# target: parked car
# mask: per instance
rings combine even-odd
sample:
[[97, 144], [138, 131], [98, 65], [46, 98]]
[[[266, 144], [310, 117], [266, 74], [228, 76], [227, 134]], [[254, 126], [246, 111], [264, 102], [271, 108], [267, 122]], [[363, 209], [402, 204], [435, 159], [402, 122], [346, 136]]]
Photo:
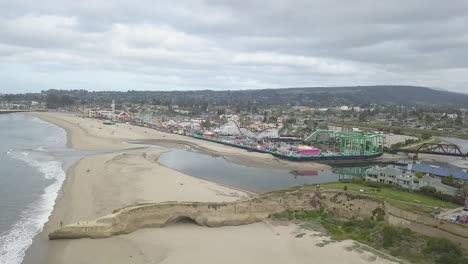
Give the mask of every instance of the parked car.
[[460, 217], [460, 215], [452, 215], [454, 216], [450, 217], [450, 221], [455, 222], [459, 221]]
[[463, 215], [465, 216], [461, 216], [459, 220], [460, 224], [461, 223], [467, 224], [468, 222], [468, 215]]
[[466, 211], [468, 211], [468, 206], [465, 206], [463, 210]]

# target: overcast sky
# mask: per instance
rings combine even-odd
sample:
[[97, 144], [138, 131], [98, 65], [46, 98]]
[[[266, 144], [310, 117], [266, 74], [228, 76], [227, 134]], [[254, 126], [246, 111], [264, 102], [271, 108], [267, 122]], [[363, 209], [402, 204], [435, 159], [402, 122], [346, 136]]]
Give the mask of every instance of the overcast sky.
[[90, 0], [0, 0], [0, 93], [34, 92], [46, 89], [126, 90], [239, 89], [316, 86], [339, 86], [389, 84], [403, 84], [418, 85], [468, 93], [468, 1], [412, 0], [377, 1], [373, 0], [338, 1], [334, 0], [290, 0], [286, 1], [264, 0], [189, 0], [185, 1], [125, 0], [102, 1]]

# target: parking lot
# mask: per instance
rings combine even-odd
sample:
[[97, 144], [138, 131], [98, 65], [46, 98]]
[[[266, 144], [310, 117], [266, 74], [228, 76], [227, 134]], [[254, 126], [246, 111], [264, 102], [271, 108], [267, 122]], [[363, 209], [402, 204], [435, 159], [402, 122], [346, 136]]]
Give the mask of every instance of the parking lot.
[[457, 222], [461, 224], [467, 224], [468, 226], [468, 210], [466, 210], [467, 208], [460, 207], [460, 208], [453, 209], [442, 213], [437, 216], [436, 218], [452, 222]]

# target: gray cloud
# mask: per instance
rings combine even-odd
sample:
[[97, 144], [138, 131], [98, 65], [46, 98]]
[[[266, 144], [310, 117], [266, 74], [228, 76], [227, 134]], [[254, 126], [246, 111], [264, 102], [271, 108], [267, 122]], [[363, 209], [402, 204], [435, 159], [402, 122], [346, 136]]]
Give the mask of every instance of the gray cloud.
[[391, 84], [405, 84], [422, 85], [464, 92], [468, 92], [468, 62], [465, 58], [468, 53], [468, 2], [455, 0], [448, 2], [427, 0], [397, 1], [375, 1], [371, 0], [347, 1], [327, 0], [311, 1], [304, 0], [274, 1], [257, 0], [245, 1], [211, 0], [174, 1], [131, 1], [125, 0], [103, 1], [75, 1], [43, 0], [40, 4], [34, 0], [0, 1], [0, 92], [33, 91], [51, 88], [82, 88], [91, 90], [114, 89], [242, 89], [276, 87]]

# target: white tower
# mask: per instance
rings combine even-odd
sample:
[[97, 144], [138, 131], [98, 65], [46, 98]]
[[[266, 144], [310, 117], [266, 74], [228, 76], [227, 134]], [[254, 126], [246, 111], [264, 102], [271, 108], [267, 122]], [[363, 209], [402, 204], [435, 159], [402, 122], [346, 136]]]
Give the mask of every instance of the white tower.
[[116, 101], [112, 100], [112, 105], [111, 103], [112, 111], [112, 115], [115, 115], [115, 102]]

